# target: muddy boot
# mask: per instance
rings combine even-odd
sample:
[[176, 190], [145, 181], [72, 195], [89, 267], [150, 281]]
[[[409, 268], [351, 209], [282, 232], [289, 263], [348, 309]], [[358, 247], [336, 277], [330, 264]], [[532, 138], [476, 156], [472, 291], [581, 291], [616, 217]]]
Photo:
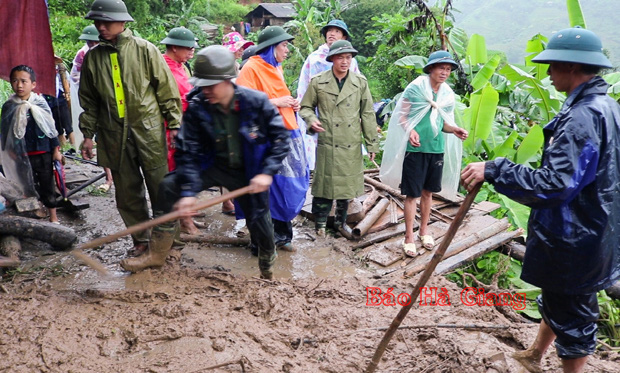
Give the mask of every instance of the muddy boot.
[[138, 272], [147, 268], [156, 267], [161, 267], [166, 263], [166, 259], [171, 249], [175, 234], [175, 231], [163, 231], [154, 229], [151, 235], [151, 239], [146, 253], [136, 258], [123, 259], [120, 264], [124, 270], [132, 272]]
[[347, 200], [337, 200], [335, 213], [334, 224], [334, 228], [344, 237], [349, 240], [353, 240], [353, 236], [351, 228], [346, 224], [348, 206], [350, 202]]

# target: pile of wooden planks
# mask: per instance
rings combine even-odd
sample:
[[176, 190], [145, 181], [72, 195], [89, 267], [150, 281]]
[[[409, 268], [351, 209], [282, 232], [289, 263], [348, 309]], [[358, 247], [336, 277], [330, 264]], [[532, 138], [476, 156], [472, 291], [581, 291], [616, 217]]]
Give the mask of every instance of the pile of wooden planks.
[[[405, 231], [404, 216], [404, 196], [398, 191], [378, 181], [378, 169], [365, 171], [365, 183], [366, 195], [359, 197], [359, 202], [350, 206], [349, 214], [354, 217], [346, 221], [352, 224], [354, 236], [357, 241], [352, 244], [353, 250], [358, 250], [358, 255], [383, 267], [390, 267], [384, 274], [402, 272], [405, 277], [410, 277], [422, 272], [431, 259], [433, 250], [437, 248], [454, 217], [463, 199], [461, 195], [453, 201], [434, 195], [429, 227], [430, 233], [435, 239], [435, 247], [430, 250], [423, 249], [421, 243], [417, 241], [419, 255], [414, 258], [406, 258], [402, 250]], [[501, 206], [487, 201], [472, 206], [462, 226], [450, 245], [435, 272], [439, 274], [448, 272], [474, 259], [511, 241], [522, 234], [520, 230], [508, 231], [510, 225], [506, 219], [498, 220], [488, 214]], [[312, 220], [311, 207], [312, 195], [308, 195], [302, 214]], [[416, 231], [419, 218], [419, 212], [414, 229]]]

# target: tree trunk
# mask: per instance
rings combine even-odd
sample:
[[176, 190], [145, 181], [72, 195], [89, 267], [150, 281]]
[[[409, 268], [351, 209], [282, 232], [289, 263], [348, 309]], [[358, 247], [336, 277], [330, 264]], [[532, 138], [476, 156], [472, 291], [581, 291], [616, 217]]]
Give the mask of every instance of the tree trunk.
[[59, 249], [68, 249], [77, 239], [75, 232], [70, 228], [48, 222], [23, 217], [8, 215], [2, 215], [0, 218], [0, 235], [11, 235], [19, 237], [35, 239], [46, 242]]

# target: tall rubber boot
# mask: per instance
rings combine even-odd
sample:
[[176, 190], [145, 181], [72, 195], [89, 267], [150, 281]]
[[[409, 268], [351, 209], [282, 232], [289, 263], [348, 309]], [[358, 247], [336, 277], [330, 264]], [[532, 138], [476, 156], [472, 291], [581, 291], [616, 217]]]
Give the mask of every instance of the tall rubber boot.
[[351, 228], [346, 224], [348, 205], [349, 207], [349, 200], [337, 200], [336, 205], [335, 215], [334, 222], [334, 226], [340, 234], [344, 237], [349, 240], [353, 240], [354, 239]]
[[154, 229], [152, 232], [147, 251], [142, 255], [138, 257], [125, 259], [120, 262], [122, 268], [127, 271], [134, 272], [138, 272], [147, 268], [157, 268], [162, 266], [166, 263], [166, 259], [171, 249], [175, 235], [175, 231], [163, 231]]

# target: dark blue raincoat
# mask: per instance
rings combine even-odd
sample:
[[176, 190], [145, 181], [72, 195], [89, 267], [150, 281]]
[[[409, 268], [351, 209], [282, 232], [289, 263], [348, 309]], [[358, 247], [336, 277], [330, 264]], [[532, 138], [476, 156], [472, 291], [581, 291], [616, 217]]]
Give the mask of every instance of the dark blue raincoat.
[[560, 112], [544, 129], [545, 141], [541, 167], [535, 170], [523, 165], [515, 164], [503, 158], [487, 162], [485, 168], [485, 179], [494, 185], [497, 191], [520, 203], [532, 207], [528, 228], [527, 246], [521, 279], [549, 291], [566, 294], [582, 294], [595, 292], [611, 286], [620, 276], [620, 105], [607, 95], [608, 84], [601, 78], [596, 77], [574, 89], [566, 100]]

